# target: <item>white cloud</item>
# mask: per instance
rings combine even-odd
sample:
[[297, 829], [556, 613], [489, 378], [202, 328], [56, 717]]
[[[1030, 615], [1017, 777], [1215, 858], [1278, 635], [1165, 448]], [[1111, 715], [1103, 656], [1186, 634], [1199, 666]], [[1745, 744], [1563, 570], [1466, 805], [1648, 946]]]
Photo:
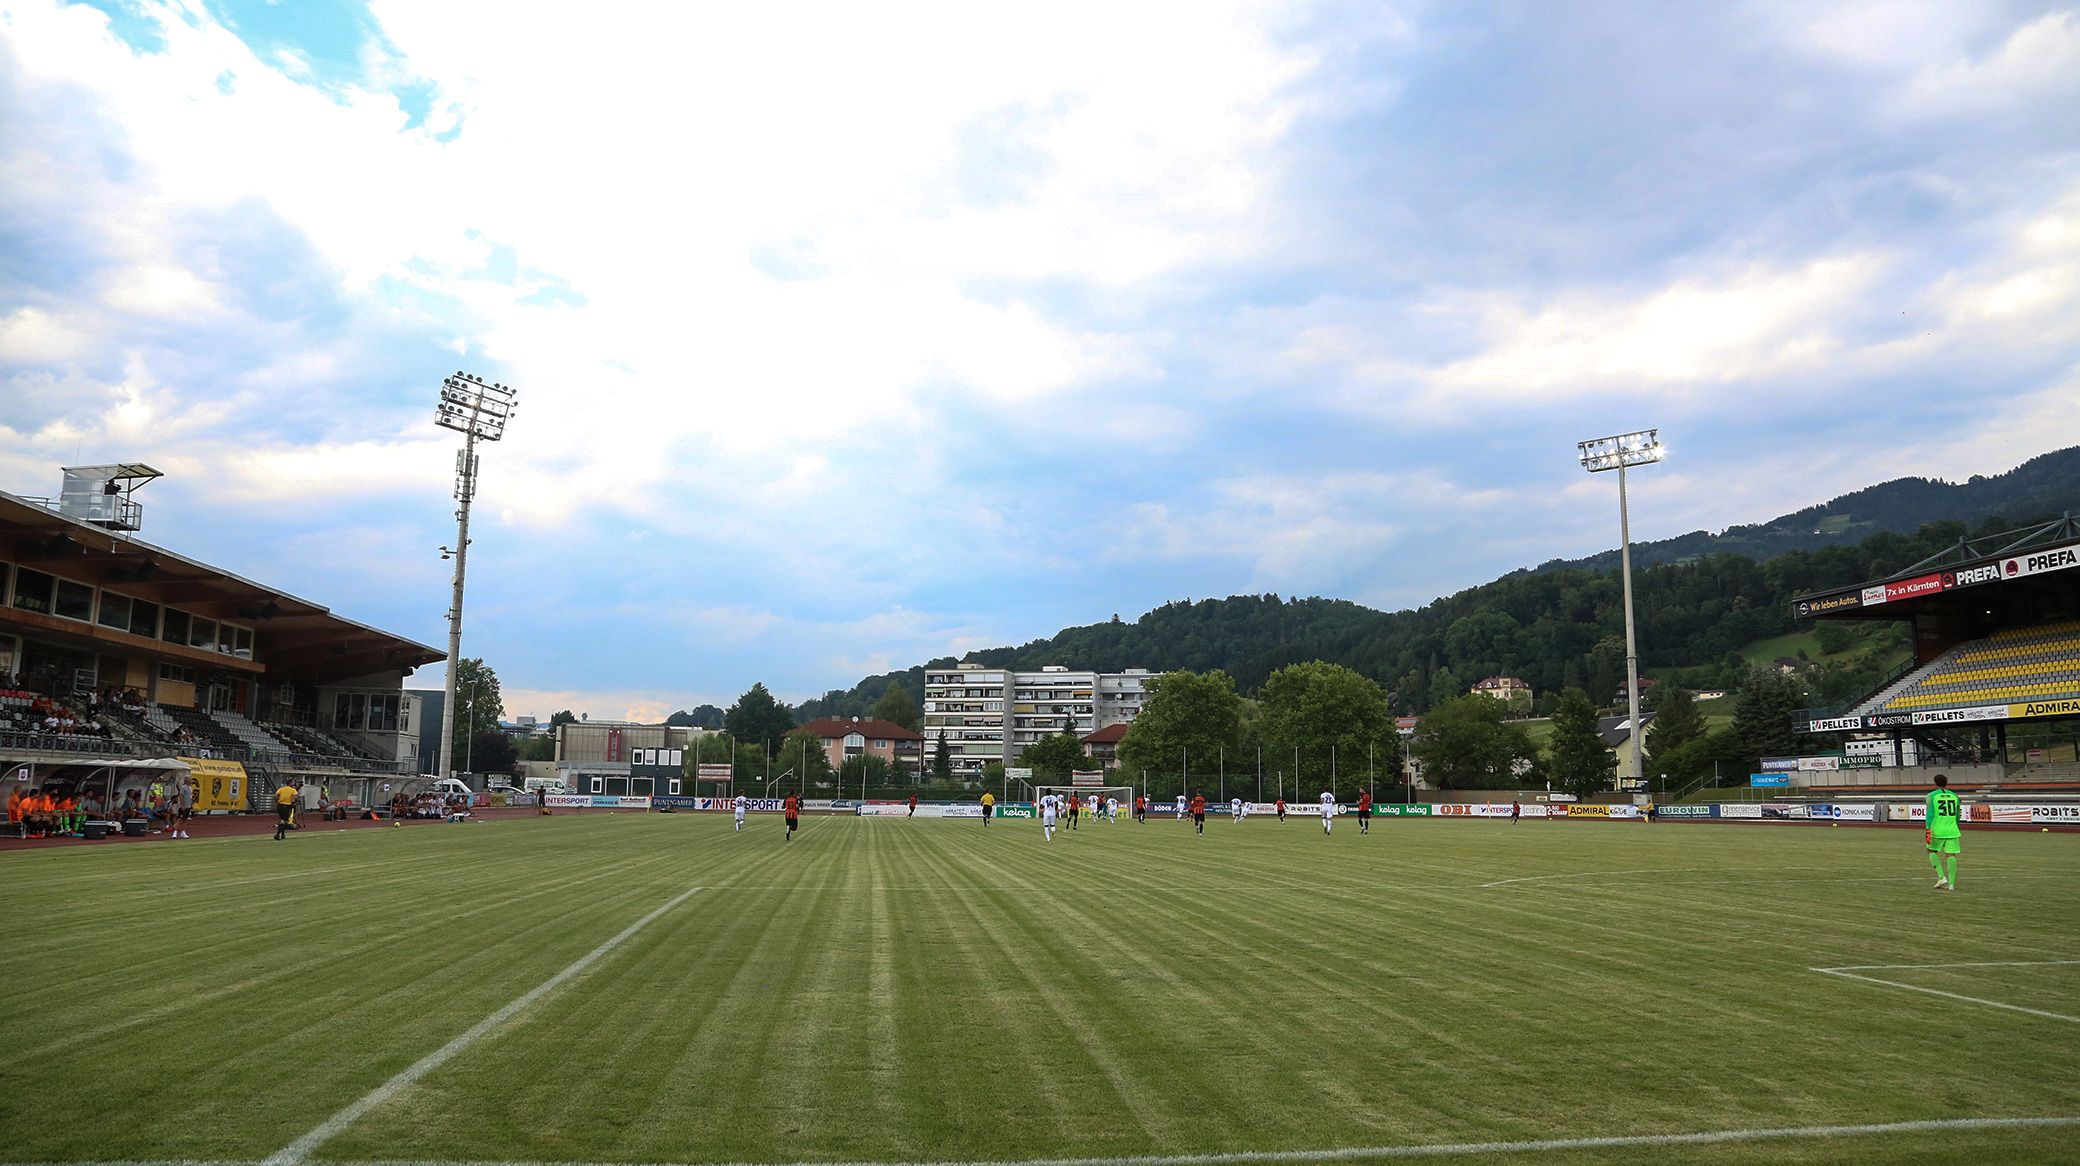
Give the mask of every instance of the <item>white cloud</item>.
[[1436, 370], [1429, 378], [1437, 388], [1449, 391], [1471, 390], [1503, 397], [1555, 396], [1615, 385], [1677, 391], [1702, 383], [1732, 382], [1813, 365], [1834, 355], [1842, 344], [1831, 326], [1872, 288], [1888, 266], [1882, 256], [1863, 254], [1828, 258], [1792, 267], [1755, 265], [1720, 277], [1684, 278], [1640, 297], [1610, 297], [1576, 292], [1532, 307], [1506, 295], [1482, 297], [1473, 305], [1491, 339], [1484, 351]]
[[1911, 106], [1925, 111], [1984, 113], [2039, 103], [2047, 99], [2080, 99], [2080, 11], [2051, 12], [2015, 29], [1994, 52], [1975, 58], [1957, 59], [1927, 66], [1914, 77], [1907, 92]]
[[22, 307], [0, 319], [0, 363], [45, 365], [69, 362], [86, 353], [89, 338], [82, 330], [38, 308]]

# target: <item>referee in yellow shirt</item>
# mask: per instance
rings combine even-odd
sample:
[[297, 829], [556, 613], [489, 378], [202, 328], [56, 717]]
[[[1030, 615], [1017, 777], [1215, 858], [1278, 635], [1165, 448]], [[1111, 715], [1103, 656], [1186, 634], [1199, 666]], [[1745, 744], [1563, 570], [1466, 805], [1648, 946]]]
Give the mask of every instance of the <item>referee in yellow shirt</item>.
[[274, 840], [282, 840], [289, 825], [299, 793], [297, 786], [291, 780], [285, 779], [275, 793], [275, 801], [278, 820]]

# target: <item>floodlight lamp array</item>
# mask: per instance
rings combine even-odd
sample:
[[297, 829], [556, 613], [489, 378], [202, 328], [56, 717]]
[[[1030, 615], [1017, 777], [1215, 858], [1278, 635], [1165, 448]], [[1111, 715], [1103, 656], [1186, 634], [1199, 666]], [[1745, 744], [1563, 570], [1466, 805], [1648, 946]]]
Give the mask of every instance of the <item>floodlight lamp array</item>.
[[517, 392], [501, 383], [487, 382], [473, 374], [459, 371], [443, 380], [438, 404], [436, 421], [440, 426], [485, 440], [496, 441], [501, 438], [506, 424], [516, 412]]
[[1654, 463], [1664, 459], [1667, 451], [1658, 438], [1658, 428], [1578, 442], [1579, 459], [1583, 467], [1591, 473]]

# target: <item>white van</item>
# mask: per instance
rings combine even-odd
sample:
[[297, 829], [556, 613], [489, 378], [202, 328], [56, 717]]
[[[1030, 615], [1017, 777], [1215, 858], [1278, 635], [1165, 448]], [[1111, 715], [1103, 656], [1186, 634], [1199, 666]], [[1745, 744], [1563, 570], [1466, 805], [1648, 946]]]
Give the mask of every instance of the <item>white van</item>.
[[430, 792], [440, 795], [444, 800], [456, 797], [460, 797], [466, 800], [473, 800], [476, 794], [468, 785], [455, 778], [444, 778], [433, 781], [429, 787]]

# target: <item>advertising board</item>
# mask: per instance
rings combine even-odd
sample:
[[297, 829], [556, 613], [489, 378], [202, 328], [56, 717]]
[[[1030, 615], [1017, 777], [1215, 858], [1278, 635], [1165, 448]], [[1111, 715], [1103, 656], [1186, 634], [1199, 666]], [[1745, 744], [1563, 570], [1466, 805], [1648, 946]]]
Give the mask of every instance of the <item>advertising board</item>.
[[1916, 725], [1958, 723], [2003, 719], [2009, 716], [2009, 704], [1999, 704], [1950, 709], [1933, 710], [1911, 713], [1912, 723]]
[[1791, 783], [1788, 774], [1780, 773], [1759, 773], [1751, 775], [1749, 786], [1755, 788], [1786, 787]]
[[1760, 819], [1762, 815], [1762, 805], [1755, 803], [1719, 803], [1715, 817], [1722, 819]]
[[1971, 586], [1998, 580], [2002, 575], [2002, 566], [1998, 563], [1992, 563], [1981, 566], [1957, 571], [1949, 576], [1949, 585], [1953, 587]]
[[2006, 579], [2016, 579], [2049, 572], [2070, 569], [2080, 565], [2080, 544], [2069, 544], [2064, 546], [2004, 559], [2001, 564], [2002, 577]]
[[1863, 727], [1863, 718], [1855, 716], [1847, 716], [1806, 721], [1806, 732], [1829, 732], [1853, 730]]
[[1945, 585], [1945, 577], [1939, 573], [1920, 576], [1910, 579], [1887, 583], [1883, 585], [1885, 597], [1887, 602], [1935, 594], [1943, 590]]
[[1761, 805], [1761, 817], [1766, 820], [1803, 820], [1809, 817], [1809, 806], [1803, 803], [1765, 803]]
[[2069, 716], [2080, 715], [2080, 700], [2072, 699], [2055, 699], [2012, 704], [2008, 705], [2008, 716], [2012, 718], [2024, 718], [2054, 716]]
[[631, 796], [564, 794], [545, 795], [546, 806], [558, 808], [650, 809], [653, 799], [648, 796]]
[[1638, 805], [1620, 803], [1608, 806], [1608, 816], [1613, 819], [1620, 819], [1639, 820], [1642, 815], [1641, 809]]
[[1797, 618], [1803, 619], [1831, 612], [1858, 608], [1862, 606], [1863, 600], [1861, 593], [1857, 591], [1849, 591], [1800, 601], [1794, 606]]
[[1714, 817], [1715, 806], [1708, 804], [1677, 804], [1656, 806], [1656, 817], [1703, 819]]

